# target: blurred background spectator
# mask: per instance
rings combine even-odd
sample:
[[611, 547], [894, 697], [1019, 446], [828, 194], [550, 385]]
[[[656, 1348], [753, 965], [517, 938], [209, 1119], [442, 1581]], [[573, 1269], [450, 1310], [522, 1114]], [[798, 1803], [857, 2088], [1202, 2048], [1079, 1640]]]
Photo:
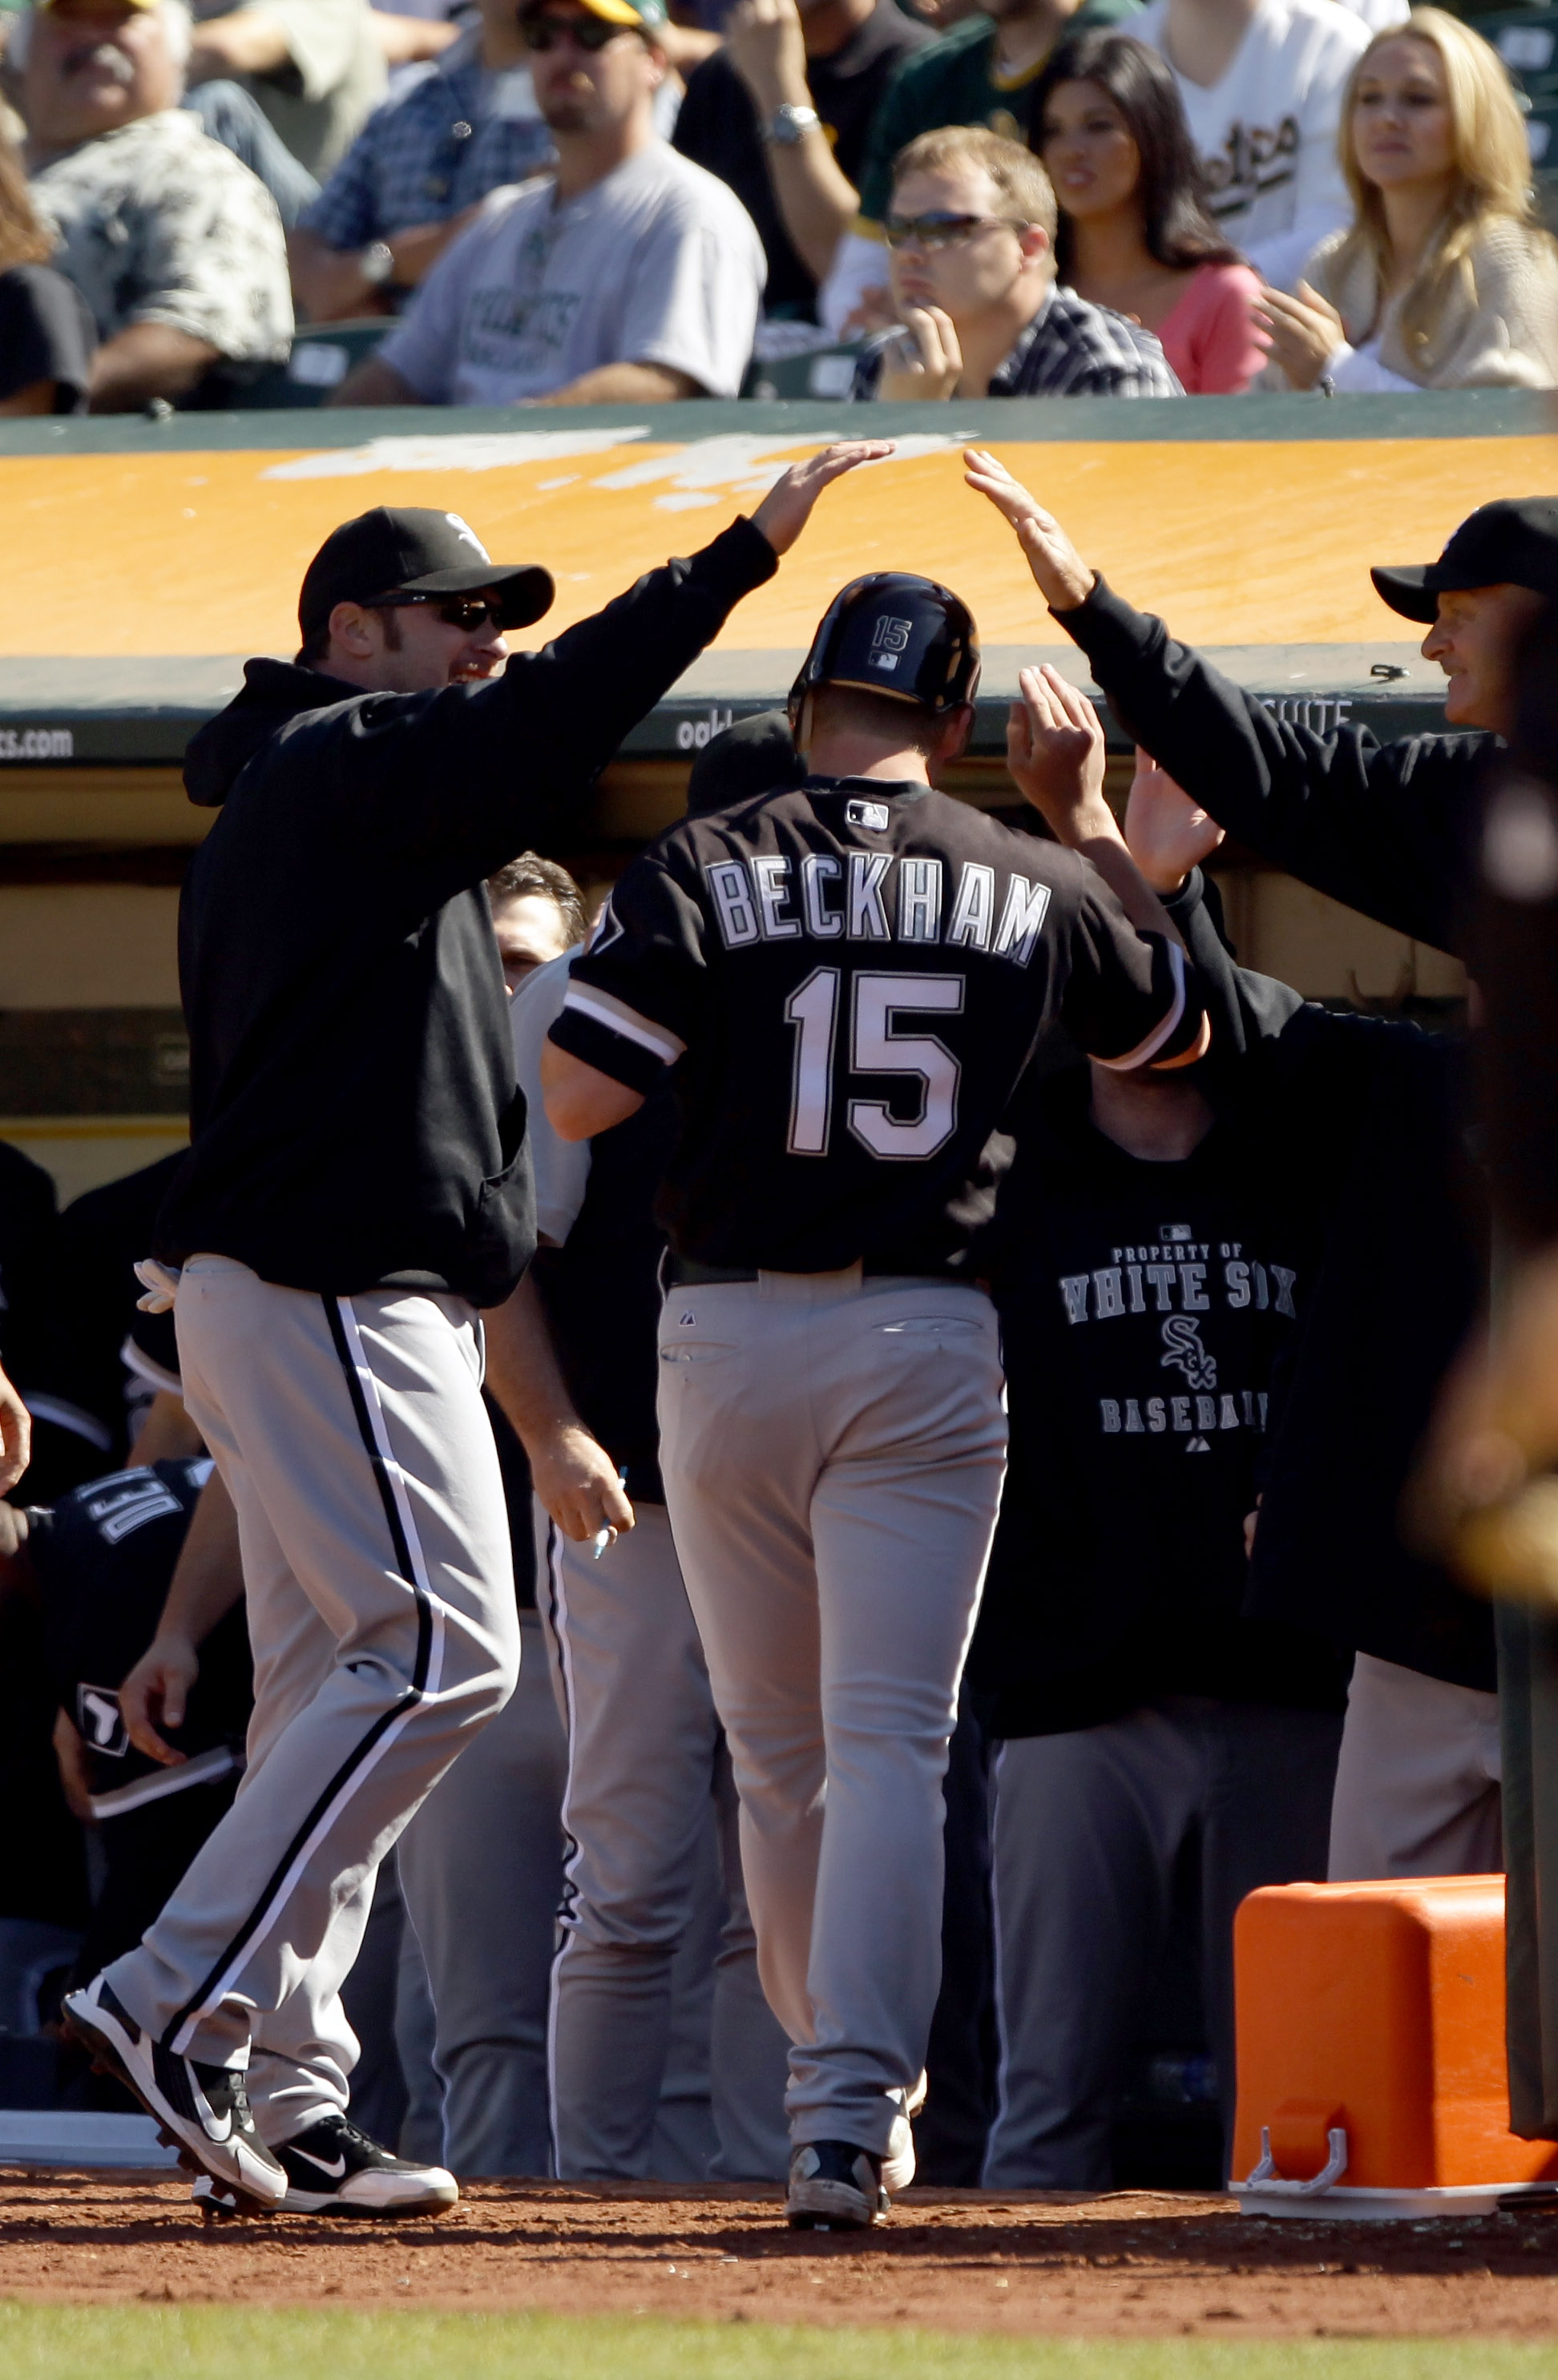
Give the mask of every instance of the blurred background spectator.
[[736, 396], [749, 358], [766, 266], [752, 222], [724, 184], [678, 155], [654, 130], [654, 100], [666, 77], [663, 0], [532, 0], [520, 18], [538, 103], [558, 150], [555, 176], [496, 194], [430, 273], [406, 316], [381, 348], [349, 376], [331, 401], [344, 405], [663, 402], [701, 395]]
[[554, 143], [537, 105], [514, 0], [479, 0], [477, 15], [436, 62], [376, 110], [293, 233], [288, 247], [299, 305], [317, 322], [397, 310], [494, 188], [525, 181], [554, 163]]
[[902, 328], [873, 340], [857, 370], [854, 395], [889, 399], [1051, 395], [1169, 396], [1183, 394], [1155, 336], [1126, 318], [1087, 302], [1055, 283], [1056, 204], [1044, 169], [1029, 151], [980, 127], [952, 127], [922, 135], [899, 155], [886, 225], [893, 297]]
[[988, 0], [988, 5], [903, 66], [873, 118], [859, 185], [859, 218], [840, 244], [819, 305], [820, 319], [835, 332], [884, 326], [893, 314], [881, 233], [900, 152], [920, 134], [947, 126], [984, 125], [1007, 139], [1023, 143], [1030, 137], [1034, 82], [1060, 40], [1068, 32], [1134, 18], [1139, 0]]
[[4, 126], [0, 122], [0, 417], [80, 412], [86, 409], [96, 328], [79, 290], [49, 264], [55, 239], [32, 207], [20, 161]]
[[386, 70], [384, 50], [367, 0], [254, 0], [254, 5], [234, 5], [234, 0], [194, 0], [194, 26], [188, 69], [191, 86], [219, 79], [237, 82], [250, 91], [288, 150], [317, 178], [332, 171], [384, 91]]
[[293, 322], [282, 230], [274, 203], [257, 178], [179, 107], [189, 17], [173, 0], [48, 0], [18, 21], [6, 55], [18, 64], [33, 204], [58, 237], [55, 262], [84, 297], [102, 341], [92, 363], [91, 403], [96, 412], [132, 409], [153, 398], [218, 400], [288, 352]]
[[1264, 342], [1252, 319], [1260, 282], [1206, 214], [1201, 200], [1201, 172], [1173, 74], [1158, 54], [1128, 36], [1100, 29], [1067, 39], [1035, 88], [1032, 145], [1048, 170], [1059, 210], [1055, 271], [1060, 284], [1091, 303], [1125, 314], [1155, 334], [1187, 394], [1232, 394], [1245, 391], [1265, 365]]
[[757, 225], [769, 265], [764, 309], [769, 316], [810, 317], [838, 247], [858, 210], [858, 188], [872, 119], [898, 67], [933, 36], [890, 0], [740, 0], [724, 19], [724, 46], [691, 74], [673, 139], [678, 151], [730, 185]]
[[1416, 9], [1402, 29], [1377, 35], [1349, 82], [1340, 136], [1341, 163], [1352, 200], [1352, 223], [1322, 242], [1308, 261], [1296, 296], [1272, 293], [1262, 319], [1272, 336], [1274, 357], [1290, 386], [1407, 391], [1479, 386], [1552, 387], [1558, 381], [1558, 252], [1532, 212], [1529, 156], [1524, 122], [1501, 58], [1477, 32], [1439, 8]]
[[1335, 150], [1345, 86], [1370, 35], [1361, 17], [1330, 0], [1152, 0], [1131, 30], [1162, 53], [1175, 71], [1193, 139], [1203, 162], [1208, 211], [1265, 280], [1289, 288], [1314, 246], [1349, 219], [1347, 193]]

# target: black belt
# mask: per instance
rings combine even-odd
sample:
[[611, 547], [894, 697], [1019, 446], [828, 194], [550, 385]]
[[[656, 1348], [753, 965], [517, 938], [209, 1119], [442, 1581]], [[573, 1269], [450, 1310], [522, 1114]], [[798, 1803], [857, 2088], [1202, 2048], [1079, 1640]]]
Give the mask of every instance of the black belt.
[[[666, 1254], [664, 1276], [665, 1287], [750, 1283], [759, 1281], [761, 1271], [755, 1267], [724, 1267], [707, 1264], [696, 1259]], [[895, 1277], [933, 1281], [946, 1285], [971, 1285], [959, 1282], [955, 1276], [943, 1272], [905, 1271], [901, 1267], [875, 1265], [868, 1261], [861, 1266], [865, 1277]], [[797, 1273], [796, 1278], [809, 1277]]]

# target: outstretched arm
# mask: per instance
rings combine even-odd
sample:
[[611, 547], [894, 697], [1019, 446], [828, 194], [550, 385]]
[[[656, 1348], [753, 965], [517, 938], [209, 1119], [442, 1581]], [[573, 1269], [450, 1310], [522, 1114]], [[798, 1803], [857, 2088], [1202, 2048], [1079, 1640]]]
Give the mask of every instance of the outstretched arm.
[[1367, 732], [1349, 726], [1327, 736], [1280, 722], [1264, 704], [1170, 636], [1161, 620], [1136, 612], [1085, 565], [1063, 528], [993, 456], [971, 449], [966, 457], [968, 483], [995, 504], [1013, 528], [1037, 584], [1060, 625], [1082, 649], [1119, 724], [1150, 750], [1210, 814], [1254, 850], [1300, 880], [1395, 929], [1442, 950], [1455, 950], [1463, 938], [1458, 899], [1467, 814], [1489, 739], [1479, 735], [1410, 738], [1381, 747]]

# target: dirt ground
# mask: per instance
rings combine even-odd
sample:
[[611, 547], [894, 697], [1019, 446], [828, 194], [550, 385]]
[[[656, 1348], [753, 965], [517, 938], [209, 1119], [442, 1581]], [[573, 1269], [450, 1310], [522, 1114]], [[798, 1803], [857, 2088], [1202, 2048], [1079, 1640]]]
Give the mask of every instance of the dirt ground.
[[476, 2184], [446, 2216], [390, 2225], [321, 2217], [278, 2217], [203, 2227], [181, 2184], [116, 2174], [37, 2175], [0, 2172], [0, 2297], [99, 2301], [135, 2299], [420, 2306], [575, 2313], [672, 2313], [680, 2318], [917, 2326], [1053, 2335], [1431, 2336], [1558, 2334], [1558, 2206], [1470, 2220], [1354, 2225], [1249, 2218], [1221, 2199], [1125, 2192], [1082, 2201], [1044, 2193], [907, 2192], [887, 2226], [870, 2236], [789, 2234], [779, 2216], [778, 2193], [737, 2187], [704, 2194], [639, 2186]]

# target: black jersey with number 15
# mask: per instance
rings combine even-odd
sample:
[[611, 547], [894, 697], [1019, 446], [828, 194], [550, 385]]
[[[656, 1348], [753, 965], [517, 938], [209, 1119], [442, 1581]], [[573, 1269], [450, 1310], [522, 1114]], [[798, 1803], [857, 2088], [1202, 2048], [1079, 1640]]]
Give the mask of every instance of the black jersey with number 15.
[[679, 823], [628, 867], [573, 978], [552, 1039], [614, 1079], [648, 1092], [672, 1066], [683, 1128], [662, 1193], [661, 1217], [677, 1256], [718, 1265], [813, 1272], [863, 1261], [874, 1271], [935, 1272], [958, 1265], [982, 1151], [1041, 1034], [1059, 1024], [1080, 1048], [1122, 1067], [1175, 1055], [1195, 1043], [1199, 1002], [1178, 946], [1135, 931], [1099, 873], [1067, 849], [1022, 834], [924, 786], [812, 777], [800, 788]]

